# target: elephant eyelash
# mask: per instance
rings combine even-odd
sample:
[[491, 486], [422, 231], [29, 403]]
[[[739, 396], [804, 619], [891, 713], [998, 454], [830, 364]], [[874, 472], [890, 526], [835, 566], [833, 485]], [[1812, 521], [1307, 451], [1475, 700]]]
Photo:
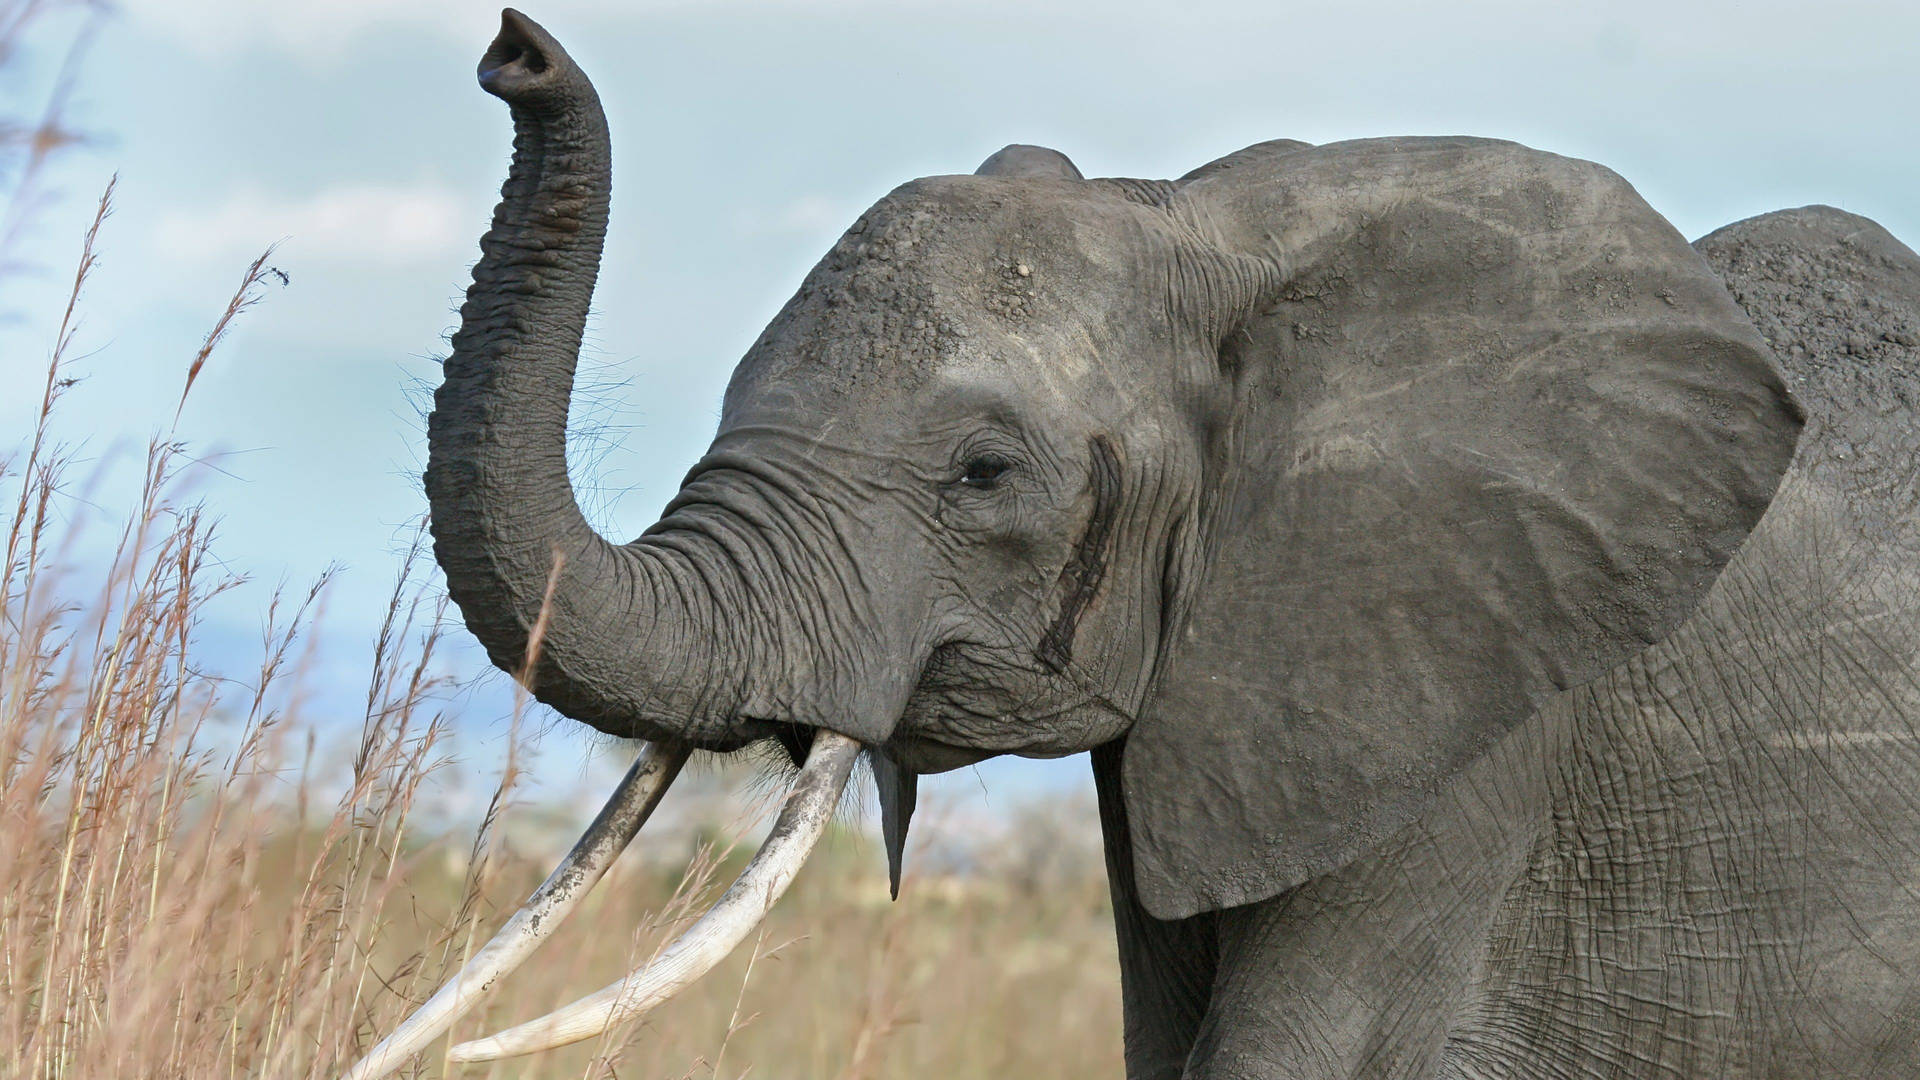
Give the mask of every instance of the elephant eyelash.
[[1001, 456], [990, 454], [982, 454], [970, 458], [962, 464], [963, 471], [958, 481], [962, 485], [979, 490], [992, 490], [1015, 467], [1013, 462]]

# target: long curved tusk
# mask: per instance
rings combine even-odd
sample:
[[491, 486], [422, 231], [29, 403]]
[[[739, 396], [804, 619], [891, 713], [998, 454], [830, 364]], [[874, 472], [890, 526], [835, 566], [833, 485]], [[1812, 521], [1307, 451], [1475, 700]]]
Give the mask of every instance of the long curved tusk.
[[347, 1072], [341, 1080], [371, 1080], [388, 1075], [445, 1032], [534, 951], [578, 905], [637, 834], [689, 757], [690, 745], [676, 740], [648, 743], [591, 824], [550, 875], [483, 948], [476, 952], [455, 976]]
[[766, 841], [736, 881], [704, 916], [645, 966], [597, 992], [546, 1015], [490, 1037], [455, 1045], [448, 1055], [452, 1062], [477, 1062], [532, 1053], [591, 1038], [658, 1005], [717, 965], [760, 923], [782, 895], [823, 834], [851, 774], [861, 743], [825, 729], [817, 731], [807, 759]]

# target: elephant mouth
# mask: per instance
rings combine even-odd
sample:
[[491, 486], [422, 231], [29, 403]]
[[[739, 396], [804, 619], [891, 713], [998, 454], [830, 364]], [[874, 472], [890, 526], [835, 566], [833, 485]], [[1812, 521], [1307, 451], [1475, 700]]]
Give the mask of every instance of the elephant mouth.
[[903, 769], [916, 774], [927, 775], [945, 772], [971, 765], [997, 755], [1001, 751], [960, 745], [917, 733], [898, 731], [885, 745], [885, 750]]

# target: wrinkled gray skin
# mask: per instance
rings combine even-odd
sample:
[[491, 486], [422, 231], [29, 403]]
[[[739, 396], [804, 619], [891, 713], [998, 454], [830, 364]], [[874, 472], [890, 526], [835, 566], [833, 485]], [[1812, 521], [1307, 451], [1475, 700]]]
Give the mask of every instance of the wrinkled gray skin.
[[969, 176], [925, 178], [896, 190], [855, 223], [739, 364], [714, 443], [656, 526], [625, 546], [606, 543], [583, 522], [565, 476], [564, 431], [572, 373], [606, 224], [610, 165], [605, 122], [588, 81], [544, 31], [512, 12], [480, 67], [482, 85], [512, 106], [517, 148], [431, 417], [428, 480], [437, 555], [466, 621], [501, 667], [520, 669], [545, 598], [551, 610], [531, 682], [542, 701], [603, 731], [730, 749], [823, 726], [867, 742], [901, 829], [914, 777], [997, 754], [1093, 754], [1123, 963], [1129, 1077], [1906, 1077], [1920, 1072], [1920, 778], [1915, 416], [1920, 259], [1870, 222], [1820, 207], [1752, 219], [1689, 246], [1622, 181], [1602, 168], [1483, 139], [1256, 145], [1174, 181], [1088, 180], [1054, 151], [1010, 146]]

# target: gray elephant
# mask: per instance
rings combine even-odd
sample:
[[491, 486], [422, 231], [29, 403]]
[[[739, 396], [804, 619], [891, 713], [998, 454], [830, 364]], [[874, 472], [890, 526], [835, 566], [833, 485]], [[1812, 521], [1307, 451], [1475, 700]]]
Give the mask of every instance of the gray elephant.
[[608, 215], [609, 139], [593, 88], [551, 36], [511, 11], [479, 77], [513, 112], [516, 152], [435, 401], [427, 476], [437, 556], [469, 629], [547, 704], [602, 731], [653, 742], [589, 835], [495, 943], [352, 1074], [377, 1076], [429, 1041], [532, 948], [639, 826], [687, 753], [779, 739], [804, 766], [766, 849], [714, 911], [650, 967], [559, 1014], [453, 1050], [457, 1061], [517, 1054], [597, 1033], [696, 978], [777, 898], [847, 781], [855, 754], [871, 755], [896, 875], [916, 778], [997, 754], [1092, 755], [1116, 915], [1129, 1078], [1920, 1076], [1920, 583], [1918, 579], [1920, 259], [1871, 222], [1822, 207], [1753, 218], [1690, 245], [1611, 171], [1504, 142], [1459, 138], [1261, 143], [1169, 181], [1085, 178], [1057, 152], [1009, 146], [972, 174], [906, 183], [854, 222], [738, 365], [713, 443], [655, 526], [624, 546], [600, 539], [575, 507], [563, 451], [570, 387]]

